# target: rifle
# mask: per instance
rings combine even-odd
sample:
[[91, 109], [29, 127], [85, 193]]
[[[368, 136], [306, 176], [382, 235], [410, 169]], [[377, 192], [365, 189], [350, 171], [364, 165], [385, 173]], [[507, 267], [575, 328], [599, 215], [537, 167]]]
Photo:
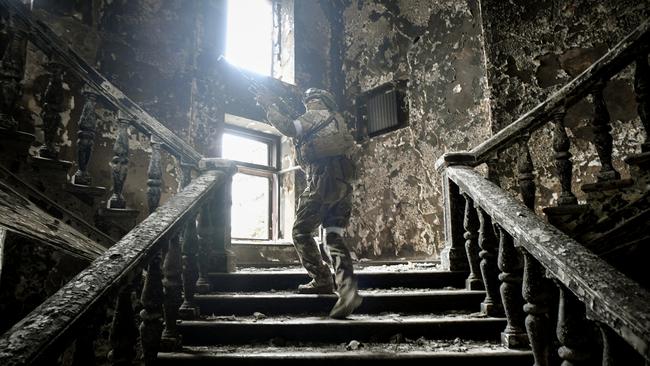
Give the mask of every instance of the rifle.
[[[294, 108], [275, 92], [270, 89], [265, 85], [257, 81], [250, 75], [248, 75], [239, 68], [229, 63], [228, 66], [235, 70], [237, 74], [243, 78], [248, 83], [247, 90], [252, 93], [256, 101], [263, 109], [267, 110], [270, 105], [274, 104], [278, 107], [282, 114], [284, 114], [294, 120], [298, 118], [301, 114], [294, 109]], [[220, 56], [217, 62], [224, 62], [226, 57]]]

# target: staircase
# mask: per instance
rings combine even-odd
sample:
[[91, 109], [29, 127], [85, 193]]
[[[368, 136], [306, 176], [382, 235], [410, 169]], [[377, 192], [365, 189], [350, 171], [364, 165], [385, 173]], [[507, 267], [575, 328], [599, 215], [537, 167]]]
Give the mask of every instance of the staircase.
[[430, 263], [405, 263], [385, 266], [364, 266], [357, 270], [360, 292], [364, 299], [363, 305], [347, 320], [334, 320], [326, 316], [336, 301], [336, 295], [303, 295], [294, 293], [298, 284], [308, 282], [309, 278], [302, 269], [245, 269], [232, 273], [213, 273], [209, 277], [212, 292], [196, 296], [195, 300], [203, 316], [194, 320], [182, 320], [179, 325], [183, 348], [171, 352], [162, 352], [157, 356], [161, 365], [205, 365], [220, 362], [232, 365], [267, 364], [320, 364], [369, 365], [381, 361], [398, 363], [407, 362], [418, 364], [433, 362], [439, 365], [514, 365], [531, 364], [533, 360], [531, 351], [509, 350], [501, 345], [499, 335], [506, 325], [506, 319], [487, 317], [479, 312], [481, 303], [485, 298], [485, 292], [478, 290], [464, 290], [467, 272], [444, 271]]

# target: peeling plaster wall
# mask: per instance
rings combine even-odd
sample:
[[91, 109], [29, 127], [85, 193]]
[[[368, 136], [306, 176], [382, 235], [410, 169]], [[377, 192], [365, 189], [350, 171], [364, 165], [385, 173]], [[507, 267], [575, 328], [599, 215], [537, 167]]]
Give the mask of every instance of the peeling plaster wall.
[[414, 0], [377, 1], [354, 1], [344, 10], [344, 59], [346, 115], [350, 120], [354, 112], [350, 102], [361, 92], [395, 79], [409, 78], [407, 94], [410, 111], [408, 127], [372, 139], [364, 143], [357, 155], [358, 179], [354, 185], [354, 199], [352, 219], [347, 231], [359, 257], [436, 257], [443, 246], [443, 216], [440, 177], [434, 169], [434, 163], [444, 152], [469, 148], [477, 144], [490, 134], [488, 95], [480, 7], [478, 1], [448, 0], [435, 2]]
[[[482, 0], [487, 43], [489, 81], [492, 91], [491, 105], [495, 131], [507, 125], [555, 92], [599, 58], [646, 18], [650, 10], [650, 0], [610, 0], [595, 2], [587, 0], [539, 1], [533, 4], [524, 0], [505, 2], [497, 0]], [[611, 118], [613, 131], [615, 168], [625, 177], [629, 177], [628, 167], [620, 160], [625, 156], [639, 151], [639, 145], [644, 137], [637, 114], [633, 86], [633, 68], [629, 67], [607, 84], [604, 94]], [[600, 165], [593, 143], [594, 137], [590, 122], [593, 118], [593, 106], [589, 97], [568, 110], [565, 122], [571, 143], [574, 166], [573, 191], [582, 202], [586, 197], [580, 188], [582, 184], [595, 182]], [[555, 175], [551, 128], [547, 126], [533, 134], [529, 144], [536, 170], [538, 193], [538, 208], [555, 205], [560, 191], [559, 182]], [[517, 190], [512, 153], [502, 154], [499, 169], [503, 178], [500, 183], [515, 194]]]

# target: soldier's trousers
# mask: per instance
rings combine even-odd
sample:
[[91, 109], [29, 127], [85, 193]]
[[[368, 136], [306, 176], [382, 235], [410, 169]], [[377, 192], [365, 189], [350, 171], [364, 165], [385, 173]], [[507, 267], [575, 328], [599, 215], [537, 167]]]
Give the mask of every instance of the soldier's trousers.
[[[324, 261], [317, 244], [313, 238], [313, 232], [321, 224], [326, 228], [330, 227], [345, 228], [348, 224], [351, 212], [351, 200], [352, 188], [349, 182], [354, 173], [354, 168], [350, 160], [343, 156], [322, 159], [310, 165], [308, 172], [308, 186], [300, 196], [296, 220], [293, 227], [292, 233], [294, 245], [303, 265], [311, 277], [318, 282], [328, 281], [327, 277], [331, 276], [329, 268]], [[340, 235], [335, 233], [328, 233], [325, 240], [336, 272], [336, 281], [339, 286], [345, 278], [350, 278], [352, 274], [352, 258]]]

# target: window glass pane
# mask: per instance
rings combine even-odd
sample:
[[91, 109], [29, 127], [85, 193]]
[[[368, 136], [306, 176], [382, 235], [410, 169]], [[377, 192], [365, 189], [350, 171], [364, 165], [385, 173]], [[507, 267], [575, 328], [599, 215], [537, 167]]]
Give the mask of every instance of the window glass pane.
[[226, 58], [232, 63], [238, 66], [267, 76], [271, 75], [272, 51], [273, 14], [271, 0], [228, 0], [228, 7]]
[[232, 216], [231, 223], [232, 227], [231, 236], [234, 238], [249, 239], [269, 239], [269, 205], [270, 201], [269, 192], [269, 178], [249, 175], [238, 173], [233, 177], [232, 196]]
[[269, 166], [269, 146], [267, 143], [253, 139], [227, 133], [224, 133], [223, 138], [223, 157], [227, 159], [243, 162]]

